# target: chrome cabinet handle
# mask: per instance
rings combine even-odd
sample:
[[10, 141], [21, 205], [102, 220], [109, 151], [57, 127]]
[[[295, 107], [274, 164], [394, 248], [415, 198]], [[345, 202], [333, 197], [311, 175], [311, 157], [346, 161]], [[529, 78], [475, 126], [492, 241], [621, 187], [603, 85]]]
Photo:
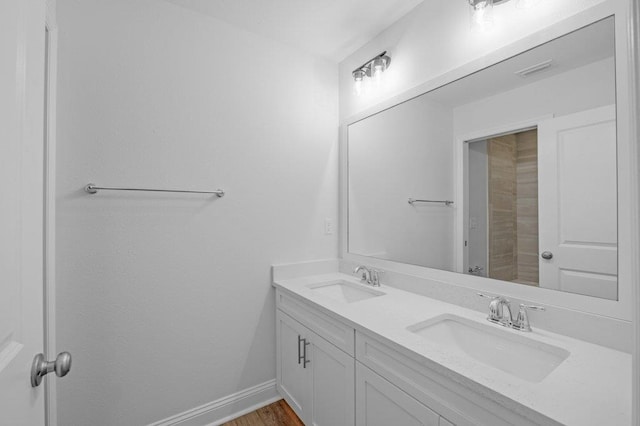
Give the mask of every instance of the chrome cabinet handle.
[[[312, 361], [308, 360], [307, 359], [307, 346], [310, 345], [310, 342], [307, 342], [306, 338], [302, 338], [299, 334], [298, 336], [298, 364], [302, 364], [304, 369], [305, 367], [306, 369], [306, 365]], [[303, 343], [303, 349], [301, 352], [301, 348], [300, 344]]]
[[40, 385], [44, 376], [54, 371], [58, 377], [63, 377], [68, 374], [71, 368], [71, 360], [72, 362], [71, 354], [67, 352], [61, 352], [56, 358], [56, 360], [47, 362], [41, 352], [34, 357], [31, 370], [31, 383], [32, 387], [36, 387]]
[[553, 253], [549, 251], [545, 251], [541, 253], [541, 257], [546, 260], [549, 260], [553, 258]]
[[304, 340], [304, 347], [303, 360], [304, 358], [303, 364], [303, 368], [307, 369], [306, 368], [306, 365], [311, 362], [311, 360], [307, 360], [307, 346], [311, 345], [310, 344], [310, 342], [307, 342], [306, 339], [302, 339]]

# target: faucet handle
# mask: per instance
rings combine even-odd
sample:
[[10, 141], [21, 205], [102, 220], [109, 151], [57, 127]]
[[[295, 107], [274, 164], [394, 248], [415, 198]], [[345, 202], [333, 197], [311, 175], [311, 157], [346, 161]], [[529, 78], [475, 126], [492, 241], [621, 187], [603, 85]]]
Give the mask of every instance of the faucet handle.
[[529, 320], [527, 311], [528, 309], [541, 311], [545, 311], [547, 309], [545, 307], [533, 305], [520, 304], [519, 312], [515, 321], [512, 326], [513, 328], [521, 331], [525, 331], [529, 332], [532, 331]]
[[372, 285], [378, 287], [380, 286], [380, 276], [384, 274], [385, 272], [381, 270], [371, 268], [371, 277]]
[[520, 304], [520, 308], [542, 311], [546, 311], [546, 308], [542, 306]]
[[499, 296], [494, 296], [488, 295], [481, 293], [477, 293], [477, 295], [484, 298], [493, 299], [497, 298]]
[[478, 296], [485, 298], [490, 299], [493, 301], [498, 300], [504, 303], [510, 303], [510, 301], [503, 296], [494, 296], [481, 293], [477, 293]]

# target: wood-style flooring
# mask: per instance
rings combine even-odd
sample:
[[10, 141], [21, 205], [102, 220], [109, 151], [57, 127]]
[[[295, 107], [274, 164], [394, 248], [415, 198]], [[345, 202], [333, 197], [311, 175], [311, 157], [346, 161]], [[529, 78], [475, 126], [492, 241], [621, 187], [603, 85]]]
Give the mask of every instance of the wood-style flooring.
[[280, 400], [276, 402], [240, 417], [224, 424], [223, 426], [305, 426], [284, 400]]

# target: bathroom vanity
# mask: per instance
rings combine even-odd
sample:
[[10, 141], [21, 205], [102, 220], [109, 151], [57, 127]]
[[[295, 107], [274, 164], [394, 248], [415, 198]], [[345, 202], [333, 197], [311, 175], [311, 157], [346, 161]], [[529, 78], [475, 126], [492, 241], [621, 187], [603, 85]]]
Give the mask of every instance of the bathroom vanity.
[[[277, 389], [307, 425], [630, 425], [631, 417], [632, 286], [636, 281], [633, 205], [635, 188], [629, 95], [626, 13], [622, 2], [610, 0], [487, 55], [341, 120], [340, 260], [312, 265], [274, 267], [277, 317]], [[514, 317], [520, 304], [545, 306], [548, 311], [532, 313], [530, 333], [487, 321], [490, 304], [476, 293], [511, 298]], [[362, 264], [384, 271], [381, 288], [365, 285], [351, 271]], [[491, 317], [501, 314], [494, 304]]]
[[278, 270], [286, 267], [274, 267], [277, 314], [277, 390], [306, 424], [325, 425], [560, 425], [628, 425], [631, 420], [631, 356], [626, 353], [539, 329], [532, 319], [533, 332], [521, 332], [487, 322], [486, 314], [385, 285], [375, 288], [361, 282], [355, 277], [339, 272], [290, 274]]

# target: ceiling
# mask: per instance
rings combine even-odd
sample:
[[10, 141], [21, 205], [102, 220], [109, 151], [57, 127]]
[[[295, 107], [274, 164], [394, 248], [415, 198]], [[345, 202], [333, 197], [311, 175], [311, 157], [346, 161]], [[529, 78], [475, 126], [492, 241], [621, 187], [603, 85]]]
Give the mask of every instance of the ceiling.
[[165, 0], [171, 3], [205, 14], [246, 30], [280, 42], [336, 61], [340, 61], [380, 33], [424, 0]]
[[[534, 82], [554, 76], [606, 58], [614, 57], [615, 51], [614, 26], [614, 18], [607, 18], [544, 44], [437, 89], [427, 94], [430, 99], [443, 104], [454, 107], [479, 100], [500, 93], [530, 84]], [[550, 67], [524, 78], [515, 73], [518, 71], [550, 60], [552, 61]]]

